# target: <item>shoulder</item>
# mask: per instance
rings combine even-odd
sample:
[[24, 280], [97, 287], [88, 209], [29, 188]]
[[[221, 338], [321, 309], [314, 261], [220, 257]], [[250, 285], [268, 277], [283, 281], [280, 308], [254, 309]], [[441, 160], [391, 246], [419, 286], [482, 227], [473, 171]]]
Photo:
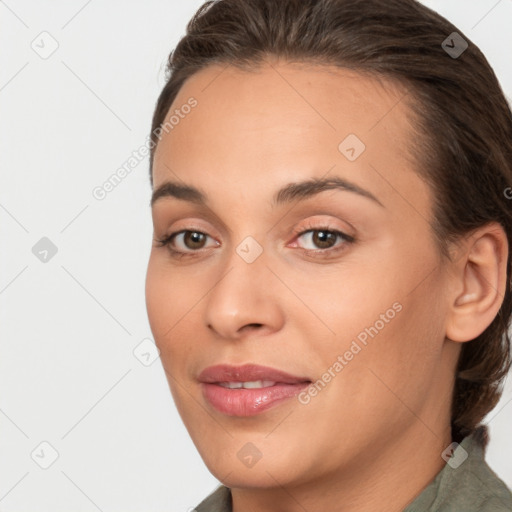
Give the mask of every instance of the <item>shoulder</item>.
[[404, 512], [512, 512], [512, 493], [502, 480], [495, 474], [485, 461], [485, 442], [481, 432], [477, 431], [457, 445], [447, 463], [434, 480]]
[[489, 466], [485, 460], [485, 451], [488, 440], [487, 427], [481, 426], [475, 431], [473, 435], [465, 439], [461, 444], [461, 448], [465, 448], [467, 452], [467, 465], [456, 481], [462, 493], [468, 496], [468, 503], [475, 511], [490, 512], [512, 512], [512, 494], [510, 490]]
[[474, 464], [468, 468], [468, 474], [461, 483], [461, 492], [466, 493], [475, 511], [484, 512], [512, 512], [512, 493], [502, 480], [497, 476], [482, 458], [479, 464]]

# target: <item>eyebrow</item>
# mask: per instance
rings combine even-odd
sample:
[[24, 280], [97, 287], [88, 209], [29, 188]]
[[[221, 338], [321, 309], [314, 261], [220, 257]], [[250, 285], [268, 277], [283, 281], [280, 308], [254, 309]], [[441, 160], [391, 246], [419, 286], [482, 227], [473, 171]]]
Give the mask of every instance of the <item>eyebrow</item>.
[[[312, 179], [299, 182], [293, 182], [286, 185], [277, 191], [272, 198], [272, 206], [277, 206], [291, 202], [296, 199], [303, 200], [307, 199], [327, 190], [336, 189], [355, 193], [363, 197], [370, 199], [384, 208], [384, 205], [369, 191], [343, 178], [335, 176], [330, 178]], [[181, 200], [191, 202], [198, 205], [208, 205], [208, 196], [196, 187], [172, 181], [167, 181], [153, 191], [150, 205], [152, 206], [160, 199], [166, 197], [172, 197]]]

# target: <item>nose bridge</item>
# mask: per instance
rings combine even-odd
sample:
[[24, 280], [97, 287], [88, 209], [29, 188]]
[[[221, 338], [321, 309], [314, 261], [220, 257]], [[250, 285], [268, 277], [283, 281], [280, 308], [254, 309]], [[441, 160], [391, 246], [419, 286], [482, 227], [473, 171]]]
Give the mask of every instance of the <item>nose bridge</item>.
[[225, 338], [237, 338], [240, 334], [240, 330], [245, 326], [251, 324], [257, 324], [269, 329], [274, 329], [278, 327], [281, 317], [276, 297], [272, 294], [269, 285], [269, 280], [272, 276], [266, 265], [267, 259], [262, 245], [253, 236], [247, 236], [234, 248], [232, 253], [226, 262], [225, 271], [216, 283], [208, 296], [205, 317], [207, 325]]

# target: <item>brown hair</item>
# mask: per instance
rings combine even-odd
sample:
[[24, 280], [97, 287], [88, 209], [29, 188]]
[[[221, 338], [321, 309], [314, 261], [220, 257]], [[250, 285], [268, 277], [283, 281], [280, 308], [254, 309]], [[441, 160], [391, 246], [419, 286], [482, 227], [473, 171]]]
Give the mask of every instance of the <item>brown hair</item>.
[[[253, 70], [268, 56], [280, 57], [290, 62], [311, 62], [347, 68], [393, 79], [411, 92], [408, 103], [417, 115], [417, 128], [422, 135], [413, 151], [421, 165], [418, 173], [431, 187], [435, 194], [432, 230], [443, 258], [451, 258], [447, 246], [463, 235], [494, 220], [502, 224], [512, 248], [512, 213], [504, 193], [512, 179], [512, 114], [494, 72], [479, 49], [449, 21], [414, 0], [240, 0], [206, 1], [188, 24], [186, 33], [168, 58], [167, 81], [157, 101], [152, 124], [150, 164], [150, 174], [158, 138], [156, 133], [185, 80], [210, 64], [225, 64]], [[498, 401], [502, 391], [502, 382], [510, 367], [510, 338], [507, 330], [512, 310], [512, 299], [510, 283], [511, 259], [509, 251], [507, 263], [507, 288], [499, 313], [485, 331], [475, 339], [462, 345], [452, 400], [452, 436], [457, 440], [471, 433]], [[469, 45], [460, 56], [449, 55], [441, 43], [454, 32], [458, 32]]]

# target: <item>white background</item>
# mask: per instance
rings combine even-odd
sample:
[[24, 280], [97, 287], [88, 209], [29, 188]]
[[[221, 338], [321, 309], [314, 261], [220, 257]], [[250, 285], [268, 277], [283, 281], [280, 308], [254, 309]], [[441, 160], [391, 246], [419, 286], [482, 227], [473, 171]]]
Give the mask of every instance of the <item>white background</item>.
[[[202, 1], [151, 0], [147, 2], [83, 0], [45, 2], [8, 0], [0, 3], [0, 114], [0, 156], [2, 179], [0, 190], [0, 218], [2, 237], [0, 259], [0, 510], [4, 512], [26, 511], [185, 511], [197, 505], [218, 483], [205, 468], [176, 412], [159, 358], [148, 368], [132, 355], [135, 347], [151, 334], [145, 311], [144, 281], [152, 234], [149, 203], [150, 193], [147, 157], [102, 202], [94, 198], [91, 191], [109, 178], [144, 142], [149, 132], [153, 107], [164, 82], [164, 62], [184, 31], [186, 23]], [[482, 49], [496, 71], [507, 96], [511, 97], [512, 1], [429, 0], [424, 3], [446, 16]], [[512, 404], [512, 386], [508, 386], [498, 407], [489, 415], [491, 438], [487, 461], [512, 488]], [[48, 469], [41, 469], [30, 456], [43, 440], [49, 442], [60, 456]], [[30, 46], [46, 30], [60, 45], [50, 58], [42, 59]], [[37, 260], [31, 249], [43, 237], [48, 237], [59, 250], [47, 264]]]

